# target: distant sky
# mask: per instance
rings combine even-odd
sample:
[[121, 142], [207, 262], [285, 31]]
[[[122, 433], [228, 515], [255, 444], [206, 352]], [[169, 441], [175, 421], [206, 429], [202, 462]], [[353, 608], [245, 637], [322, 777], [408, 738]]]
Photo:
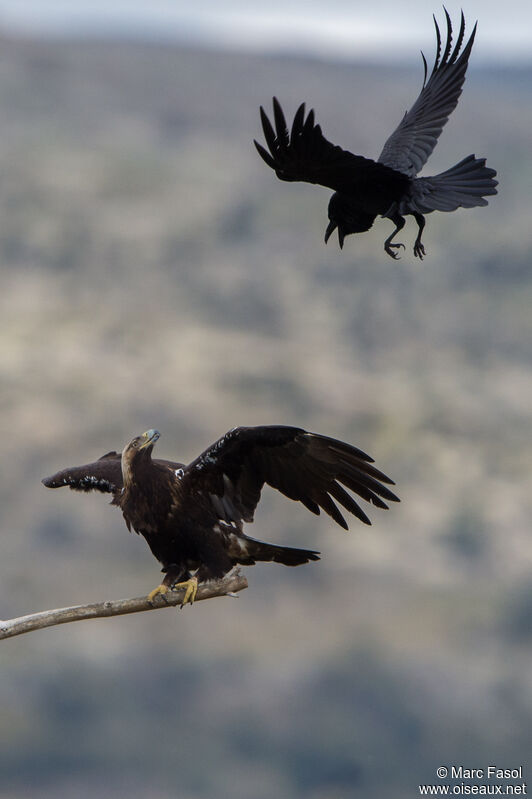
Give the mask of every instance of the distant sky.
[[[433, 47], [432, 11], [443, 21], [443, 10], [440, 2], [423, 0], [289, 0], [108, 0], [0, 0], [0, 25], [8, 29], [35, 34], [99, 34], [156, 38], [161, 37], [190, 42], [202, 42], [226, 48], [297, 51], [330, 57], [393, 59], [415, 56], [421, 47], [430, 53]], [[519, 60], [532, 63], [532, 2], [525, 0], [462, 0], [467, 22], [479, 19], [479, 35], [475, 46], [477, 61]], [[460, 5], [454, 0], [445, 3], [453, 20], [459, 19]]]

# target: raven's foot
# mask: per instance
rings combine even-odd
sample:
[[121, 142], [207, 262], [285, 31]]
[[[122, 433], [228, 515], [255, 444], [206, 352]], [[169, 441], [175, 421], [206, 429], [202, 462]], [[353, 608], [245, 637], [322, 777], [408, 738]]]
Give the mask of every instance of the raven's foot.
[[170, 591], [168, 586], [163, 583], [158, 586], [149, 593], [147, 597], [148, 601], [152, 601], [157, 596], [163, 596]]
[[394, 252], [392, 248], [401, 248], [405, 249], [405, 245], [401, 243], [392, 244], [387, 241], [384, 246], [385, 252], [391, 257], [395, 260], [400, 259], [397, 253]]
[[421, 242], [421, 241], [416, 239], [414, 246], [414, 255], [422, 260], [426, 253], [425, 250], [424, 246]]
[[173, 586], [173, 590], [176, 590], [180, 588], [185, 588], [185, 595], [181, 604], [181, 609], [188, 603], [193, 604], [195, 599], [198, 588], [198, 579], [194, 576], [183, 582], [177, 583]]

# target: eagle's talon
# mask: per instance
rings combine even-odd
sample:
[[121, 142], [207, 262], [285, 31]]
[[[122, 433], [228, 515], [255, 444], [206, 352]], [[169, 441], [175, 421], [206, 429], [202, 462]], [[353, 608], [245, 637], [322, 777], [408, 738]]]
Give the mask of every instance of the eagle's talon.
[[158, 586], [154, 589], [148, 594], [147, 599], [150, 602], [152, 602], [156, 596], [161, 596], [166, 601], [165, 594], [169, 592], [169, 587], [163, 583]]
[[173, 586], [173, 590], [176, 590], [180, 588], [185, 588], [185, 595], [182, 602], [180, 607], [182, 608], [188, 603], [192, 605], [195, 600], [198, 588], [198, 582], [197, 577], [194, 576], [183, 582], [177, 583]]

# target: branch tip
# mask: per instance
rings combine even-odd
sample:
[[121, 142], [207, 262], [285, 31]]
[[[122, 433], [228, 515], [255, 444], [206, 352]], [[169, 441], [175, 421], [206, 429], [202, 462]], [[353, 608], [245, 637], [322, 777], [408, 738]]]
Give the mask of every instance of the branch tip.
[[[0, 640], [16, 636], [39, 629], [82, 620], [97, 618], [103, 618], [153, 610], [181, 605], [185, 593], [184, 589], [167, 593], [163, 596], [164, 602], [157, 602], [149, 601], [145, 596], [128, 599], [114, 600], [107, 600], [97, 603], [67, 607], [39, 612], [7, 620], [0, 620]], [[195, 602], [222, 596], [234, 596], [238, 592], [248, 587], [247, 579], [241, 575], [238, 569], [231, 572], [222, 579], [199, 584]]]

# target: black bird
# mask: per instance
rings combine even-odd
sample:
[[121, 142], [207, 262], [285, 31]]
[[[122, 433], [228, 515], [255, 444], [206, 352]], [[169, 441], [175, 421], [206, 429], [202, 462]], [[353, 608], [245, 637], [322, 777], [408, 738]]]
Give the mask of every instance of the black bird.
[[96, 490], [113, 495], [112, 503], [121, 507], [127, 527], [143, 535], [153, 554], [161, 563], [166, 574], [162, 584], [148, 594], [150, 600], [176, 587], [186, 587], [184, 603], [193, 603], [199, 582], [222, 577], [237, 564], [253, 564], [257, 561], [272, 561], [293, 567], [320, 558], [317, 551], [268, 544], [248, 537], [243, 530], [243, 522], [251, 522], [265, 482], [318, 515], [321, 508], [346, 530], [348, 525], [334, 500], [367, 525], [370, 519], [343, 486], [373, 505], [384, 509], [388, 507], [383, 500], [399, 501], [385, 485], [394, 483], [372, 465], [372, 459], [362, 451], [343, 442], [293, 427], [279, 426], [235, 427], [188, 465], [152, 458], [152, 449], [161, 434], [152, 429], [133, 439], [120, 454], [114, 451], [87, 465], [64, 469], [42, 481], [46, 487], [55, 488], [67, 485], [72, 489], [84, 491]]
[[433, 151], [443, 127], [457, 104], [460, 96], [476, 31], [476, 24], [463, 50], [465, 23], [463, 12], [457, 42], [452, 50], [452, 27], [449, 15], [444, 8], [447, 22], [447, 39], [443, 52], [440, 31], [435, 18], [437, 46], [434, 66], [428, 79], [427, 63], [423, 53], [424, 81], [420, 95], [387, 141], [377, 161], [353, 154], [329, 142], [323, 135], [320, 126], [315, 123], [312, 109], [305, 118], [305, 104], [299, 105], [289, 134], [283, 112], [277, 99], [273, 98], [275, 132], [263, 108], [260, 109], [263, 130], [269, 152], [255, 140], [255, 145], [263, 160], [273, 169], [281, 180], [307, 182], [321, 185], [334, 190], [328, 206], [329, 223], [325, 235], [325, 243], [336, 228], [341, 249], [346, 235], [369, 230], [377, 215], [391, 219], [396, 227], [384, 243], [385, 252], [393, 258], [398, 257], [394, 250], [405, 245], [391, 242], [405, 224], [404, 215], [413, 215], [419, 227], [413, 254], [422, 259], [426, 252], [420, 238], [426, 221], [424, 215], [434, 211], [453, 211], [460, 207], [468, 208], [487, 205], [486, 196], [496, 194], [495, 170], [485, 166], [485, 159], [469, 155], [447, 171], [431, 177], [416, 177]]

